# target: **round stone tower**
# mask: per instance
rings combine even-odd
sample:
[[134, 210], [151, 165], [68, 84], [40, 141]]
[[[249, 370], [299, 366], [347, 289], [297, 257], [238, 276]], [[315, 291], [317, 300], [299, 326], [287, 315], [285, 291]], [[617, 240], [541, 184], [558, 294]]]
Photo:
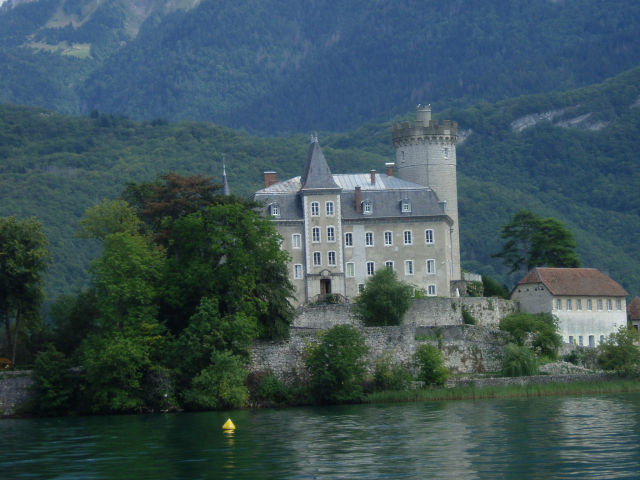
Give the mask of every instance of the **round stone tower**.
[[430, 105], [418, 105], [417, 110], [415, 125], [406, 122], [392, 126], [392, 138], [396, 153], [396, 164], [399, 178], [429, 187], [434, 191], [445, 208], [445, 213], [454, 221], [450, 232], [451, 252], [451, 280], [461, 280], [458, 211], [456, 171], [456, 157], [457, 123], [446, 120], [441, 123], [431, 119], [431, 110]]

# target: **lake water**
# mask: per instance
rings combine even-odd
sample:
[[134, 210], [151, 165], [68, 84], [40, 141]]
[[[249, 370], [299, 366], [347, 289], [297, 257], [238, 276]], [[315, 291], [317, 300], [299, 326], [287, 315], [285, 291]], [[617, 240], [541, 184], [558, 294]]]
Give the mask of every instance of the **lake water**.
[[[0, 479], [30, 478], [91, 479], [123, 478], [140, 479], [387, 479], [416, 478], [494, 479], [563, 478], [640, 478], [640, 394], [580, 396], [348, 406], [316, 408], [131, 416], [113, 416], [46, 419], [18, 419], [0, 420]], [[224, 434], [220, 428], [229, 415], [238, 427], [233, 435]]]

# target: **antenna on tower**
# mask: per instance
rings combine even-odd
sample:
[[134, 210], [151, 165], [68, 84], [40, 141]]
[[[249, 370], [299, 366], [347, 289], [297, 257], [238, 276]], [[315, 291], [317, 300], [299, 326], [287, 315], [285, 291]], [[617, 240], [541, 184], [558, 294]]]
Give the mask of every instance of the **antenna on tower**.
[[230, 191], [227, 179], [226, 170], [225, 160], [225, 156], [223, 153], [222, 157], [223, 169], [223, 195], [227, 196], [231, 196]]

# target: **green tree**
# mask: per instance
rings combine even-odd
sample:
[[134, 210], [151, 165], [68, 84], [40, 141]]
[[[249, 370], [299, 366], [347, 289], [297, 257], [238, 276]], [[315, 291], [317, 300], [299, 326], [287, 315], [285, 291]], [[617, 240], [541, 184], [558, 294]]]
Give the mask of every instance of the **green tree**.
[[500, 235], [503, 241], [502, 250], [492, 256], [502, 258], [505, 265], [510, 268], [510, 273], [518, 271], [525, 267], [527, 271], [537, 266], [562, 267], [579, 267], [581, 263], [575, 251], [576, 243], [572, 232], [567, 229], [562, 223], [553, 218], [541, 218], [529, 211], [520, 210], [514, 216], [510, 222], [502, 227]]
[[499, 329], [510, 333], [515, 342], [518, 346], [525, 346], [530, 337], [532, 349], [539, 354], [552, 358], [556, 357], [558, 349], [562, 344], [562, 338], [558, 332], [557, 320], [551, 314], [531, 314], [518, 312], [510, 314], [500, 320]]
[[526, 376], [536, 375], [538, 372], [538, 361], [534, 353], [527, 347], [510, 343], [504, 347], [502, 369], [502, 374], [507, 377]]
[[364, 290], [355, 300], [355, 313], [369, 326], [392, 325], [399, 325], [411, 305], [412, 297], [412, 287], [398, 279], [393, 270], [385, 268], [377, 271], [367, 282]]
[[73, 407], [73, 397], [78, 384], [77, 374], [72, 371], [72, 365], [65, 355], [53, 347], [49, 348], [38, 353], [35, 362], [33, 370], [33, 394], [34, 410], [40, 414], [49, 415], [56, 415], [69, 413]]
[[420, 346], [416, 351], [414, 357], [414, 361], [418, 369], [418, 379], [422, 381], [427, 385], [444, 385], [449, 375], [448, 369], [444, 366], [444, 359], [441, 351], [436, 346], [426, 344]]
[[363, 336], [353, 327], [348, 325], [337, 325], [323, 333], [319, 343], [308, 348], [305, 361], [310, 374], [310, 388], [315, 401], [322, 403], [340, 403], [356, 401], [361, 398], [363, 390], [362, 385], [366, 371], [365, 364], [365, 355], [369, 350], [365, 343]]
[[637, 372], [640, 367], [640, 350], [635, 344], [638, 340], [638, 332], [633, 328], [621, 327], [618, 332], [611, 334], [599, 347], [598, 364], [605, 370], [617, 370], [629, 373]]
[[126, 201], [119, 199], [114, 200], [104, 200], [97, 205], [86, 209], [84, 218], [80, 220], [79, 225], [78, 236], [82, 238], [92, 238], [104, 240], [107, 235], [117, 233], [122, 233], [135, 234], [139, 232], [142, 223], [135, 211]]
[[47, 240], [41, 229], [41, 224], [34, 218], [19, 220], [14, 217], [0, 217], [0, 316], [5, 327], [6, 350], [14, 364], [16, 359], [16, 353], [20, 332], [25, 320], [39, 320], [39, 309], [43, 296], [43, 275], [49, 260], [49, 254], [47, 250]]

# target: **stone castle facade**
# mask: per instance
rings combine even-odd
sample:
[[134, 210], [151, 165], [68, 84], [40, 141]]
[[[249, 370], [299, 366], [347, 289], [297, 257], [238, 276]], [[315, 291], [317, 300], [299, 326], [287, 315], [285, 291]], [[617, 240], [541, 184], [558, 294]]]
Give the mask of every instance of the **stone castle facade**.
[[396, 153], [396, 163], [387, 163], [384, 175], [373, 170], [364, 174], [332, 174], [316, 137], [312, 138], [302, 176], [278, 182], [275, 172], [265, 172], [265, 187], [254, 194], [254, 199], [264, 205], [264, 215], [271, 217], [283, 239], [283, 247], [292, 255], [289, 269], [298, 304], [308, 303], [328, 294], [338, 294], [348, 298], [357, 296], [370, 276], [382, 268], [393, 268], [400, 279], [420, 289], [428, 296], [448, 297], [457, 293], [451, 286], [461, 279], [456, 174], [456, 153], [457, 123], [447, 121], [440, 123], [431, 119], [430, 106], [418, 106], [415, 124], [404, 123], [393, 127], [392, 138]]

